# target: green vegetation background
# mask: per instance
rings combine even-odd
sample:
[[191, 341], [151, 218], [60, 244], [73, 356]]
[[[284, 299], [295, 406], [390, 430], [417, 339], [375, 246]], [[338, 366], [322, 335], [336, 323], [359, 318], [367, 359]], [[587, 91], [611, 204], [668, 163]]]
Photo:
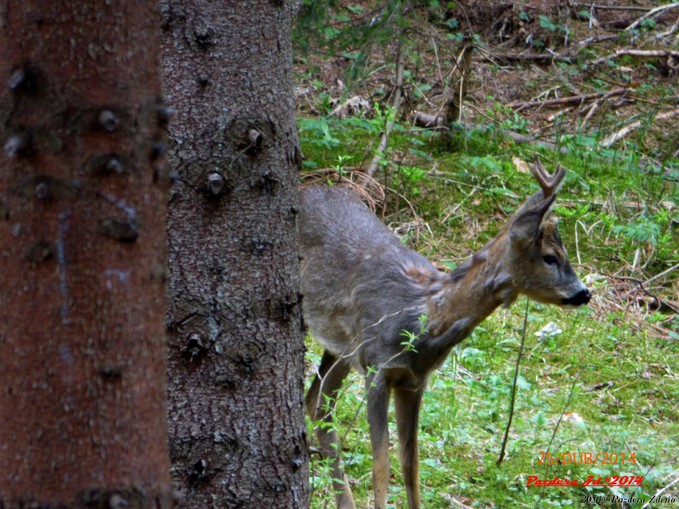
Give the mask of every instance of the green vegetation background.
[[[677, 106], [677, 73], [665, 78], [657, 61], [631, 58], [609, 60], [604, 69], [592, 70], [590, 63], [624, 44], [635, 46], [630, 34], [619, 34], [612, 43], [591, 46], [571, 61], [507, 66], [491, 60], [474, 67], [474, 81], [502, 74], [504, 84], [522, 83], [523, 100], [539, 97], [539, 91], [560, 82], [562, 96], [632, 86], [634, 103], [645, 105], [638, 111], [612, 109], [602, 104], [599, 120], [584, 128], [585, 109], [568, 110], [560, 128], [546, 122], [544, 115], [505, 106], [504, 93], [473, 95], [465, 104], [476, 128], [457, 127], [443, 140], [440, 132], [414, 127], [410, 114], [416, 107], [426, 109], [436, 69], [451, 65], [464, 23], [449, 14], [452, 7], [435, 2], [400, 3], [391, 11], [376, 3], [350, 4], [318, 2], [322, 17], [307, 2], [300, 24], [307, 32], [297, 35], [301, 143], [305, 159], [305, 180], [336, 182], [354, 177], [353, 167], [366, 167], [390, 118], [396, 121], [375, 178], [387, 195], [376, 211], [406, 244], [444, 267], [456, 266], [495, 235], [507, 217], [538, 187], [518, 161], [531, 161], [537, 152], [548, 169], [562, 163], [569, 171], [555, 208], [563, 239], [577, 272], [595, 292], [589, 307], [571, 312], [529, 303], [527, 329], [522, 330], [526, 301], [521, 299], [509, 310], [496, 312], [454, 351], [443, 367], [432, 376], [421, 413], [420, 446], [423, 507], [642, 507], [644, 503], [584, 502], [584, 495], [651, 497], [658, 492], [679, 499], [676, 481], [679, 477], [679, 358], [677, 205], [679, 172], [676, 119], [666, 125], [655, 121], [656, 113]], [[370, 507], [372, 467], [361, 380], [354, 374], [339, 399], [335, 415], [345, 463], [359, 507]], [[535, 36], [544, 42], [529, 49], [536, 54], [548, 48], [563, 54], [576, 42], [574, 26], [588, 21], [561, 18], [547, 10], [532, 13], [529, 2], [513, 16], [531, 18]], [[590, 476], [644, 476], [642, 487], [527, 488], [529, 475], [585, 480]], [[411, 102], [397, 111], [389, 103], [395, 67], [393, 34], [412, 34], [416, 28], [427, 37], [407, 36], [406, 87]], [[496, 463], [506, 424], [514, 367], [522, 334], [526, 340], [507, 455], [500, 467]], [[313, 454], [313, 508], [335, 507], [327, 465]], [[375, 12], [391, 20], [392, 38], [367, 34], [342, 39]], [[407, 507], [398, 461], [394, 451], [389, 498], [393, 507]], [[361, 97], [368, 106], [340, 120], [330, 112], [352, 97]], [[498, 48], [492, 37], [475, 34], [475, 63]], [[617, 453], [618, 464], [583, 464], [583, 453]], [[639, 29], [638, 40], [648, 41], [672, 25], [654, 21]], [[619, 142], [604, 146], [607, 137], [634, 120], [642, 124]], [[554, 145], [549, 149], [537, 143], [516, 143], [506, 131], [531, 134]], [[320, 349], [309, 339], [309, 379], [320, 358]], [[421, 42], [431, 34], [451, 43], [447, 48]], [[564, 461], [547, 464], [540, 461], [547, 452]], [[323, 70], [339, 62], [338, 71], [331, 77]], [[571, 34], [571, 41], [563, 41], [562, 30]], [[625, 75], [634, 75], [634, 83], [625, 82]]]

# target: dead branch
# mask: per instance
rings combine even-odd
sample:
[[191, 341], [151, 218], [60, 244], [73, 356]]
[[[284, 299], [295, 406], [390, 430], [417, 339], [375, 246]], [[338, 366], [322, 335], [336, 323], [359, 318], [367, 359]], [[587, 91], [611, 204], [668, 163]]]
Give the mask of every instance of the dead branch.
[[543, 54], [521, 53], [517, 54], [501, 53], [486, 53], [483, 58], [492, 62], [497, 61], [504, 61], [508, 63], [536, 62], [543, 65], [550, 64], [554, 62], [559, 62], [572, 63], [572, 57], [556, 54]]
[[577, 42], [577, 46], [580, 48], [593, 44], [597, 44], [608, 41], [615, 40], [618, 38], [618, 35], [606, 35], [603, 36], [590, 37]]
[[624, 30], [629, 31], [635, 29], [640, 23], [649, 18], [657, 15], [665, 11], [679, 7], [679, 2], [675, 2], [677, 3], [668, 4], [652, 9], [638, 19]]
[[[660, 40], [668, 38], [674, 34], [679, 28], [679, 16], [678, 16], [676, 21], [675, 22], [667, 31], [657, 34], [656, 37], [657, 40]], [[679, 36], [676, 37], [679, 38]]]
[[443, 123], [446, 125], [461, 121], [462, 103], [467, 91], [471, 70], [472, 54], [474, 47], [470, 39], [466, 39], [461, 50], [456, 59], [456, 66], [459, 76], [450, 96], [446, 102]]
[[651, 10], [650, 8], [635, 6], [616, 6], [602, 5], [586, 3], [574, 2], [573, 5], [581, 7], [592, 8], [595, 10], [605, 10], [636, 11], [642, 11], [647, 12]]
[[418, 127], [432, 129], [439, 129], [444, 128], [444, 121], [443, 117], [422, 112], [415, 112], [413, 118], [414, 125]]
[[612, 54], [604, 57], [599, 58], [590, 63], [590, 65], [594, 66], [606, 61], [622, 56], [631, 56], [643, 58], [659, 58], [664, 57], [671, 58], [669, 57], [679, 58], [679, 51], [663, 50], [648, 50], [626, 49], [619, 50]]
[[[602, 146], [607, 148], [611, 146], [619, 140], [625, 137], [645, 123], [650, 122], [646, 119], [642, 120], [637, 120], [623, 127], [618, 131], [609, 136], [602, 142]], [[679, 107], [678, 109], [656, 114], [650, 121], [651, 122], [656, 122], [672, 118], [679, 115]]]
[[651, 505], [651, 501], [654, 500], [658, 500], [660, 496], [678, 482], [679, 482], [679, 476], [677, 476], [674, 480], [664, 487], [660, 489], [653, 495], [651, 499], [644, 504], [641, 509], [646, 509]]
[[570, 96], [557, 99], [553, 99], [540, 101], [532, 101], [524, 102], [522, 101], [510, 103], [506, 106], [519, 110], [528, 108], [572, 104], [580, 104], [602, 98], [608, 98], [621, 95], [632, 92], [632, 89], [626, 88], [619, 88], [606, 92], [594, 93], [575, 96]]
[[393, 113], [392, 117], [388, 120], [384, 130], [381, 135], [380, 141], [371, 162], [366, 171], [367, 175], [372, 177], [377, 169], [386, 149], [389, 136], [394, 126], [402, 100], [404, 65], [404, 52], [402, 46], [401, 40], [399, 39], [397, 51], [397, 60], [395, 88], [392, 103]]

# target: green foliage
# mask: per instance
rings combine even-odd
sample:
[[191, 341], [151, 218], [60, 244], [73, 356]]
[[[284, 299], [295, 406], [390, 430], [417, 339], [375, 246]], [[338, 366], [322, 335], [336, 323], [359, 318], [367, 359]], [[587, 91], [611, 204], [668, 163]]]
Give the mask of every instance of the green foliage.
[[422, 337], [423, 334], [427, 333], [427, 328], [426, 324], [428, 319], [426, 315], [421, 315], [419, 318], [419, 329], [417, 333], [407, 330], [402, 331], [401, 335], [405, 340], [401, 344], [406, 352], [417, 352], [415, 346], [415, 342]]
[[[668, 483], [667, 476], [675, 470], [679, 431], [679, 382], [667, 373], [679, 372], [679, 320], [668, 321], [667, 311], [656, 311], [646, 317], [633, 310], [636, 300], [610, 307], [606, 299], [620, 299], [602, 273], [623, 273], [629, 266], [648, 271], [632, 275], [644, 281], [678, 263], [676, 161], [670, 158], [661, 169], [642, 169], [639, 154], [598, 149], [598, 138], [582, 135], [568, 138], [566, 152], [542, 150], [542, 160], [549, 169], [560, 162], [570, 170], [554, 211], [560, 219], [560, 231], [577, 269], [595, 292], [593, 307], [568, 314], [552, 307], [531, 303], [516, 409], [505, 461], [499, 469], [495, 464], [507, 416], [507, 404], [522, 325], [522, 315], [515, 310], [498, 312], [474, 330], [472, 336], [456, 347], [442, 369], [432, 375], [421, 413], [420, 446], [423, 507], [450, 508], [453, 497], [475, 507], [583, 507], [583, 495], [633, 495], [648, 498]], [[456, 266], [492, 237], [507, 218], [537, 186], [531, 176], [517, 171], [511, 158], [532, 159], [534, 147], [513, 144], [494, 130], [459, 131], [453, 136], [464, 152], [441, 151], [435, 143], [435, 134], [400, 126], [393, 135], [380, 180], [406, 197], [431, 231], [423, 229], [417, 239], [417, 249], [445, 265]], [[325, 166], [343, 165], [345, 157], [357, 162], [371, 156], [365, 140], [376, 138], [390, 113], [382, 112], [370, 119], [301, 121], [301, 139], [305, 156]], [[366, 506], [371, 498], [371, 457], [363, 401], [363, 381], [352, 374], [333, 415], [342, 444], [342, 455], [358, 506]], [[548, 480], [556, 476], [583, 480], [592, 475], [645, 475], [642, 488], [526, 488], [528, 474]], [[540, 454], [597, 452], [636, 453], [637, 462], [622, 465], [540, 464]], [[313, 455], [313, 509], [335, 505], [327, 464]], [[395, 451], [389, 497], [399, 507], [405, 507], [405, 492]], [[671, 272], [651, 288], [653, 292], [671, 299], [676, 277]], [[390, 224], [412, 221], [411, 208], [385, 210]], [[318, 362], [319, 348], [310, 341], [310, 361]], [[671, 332], [661, 339], [649, 324], [659, 325]], [[414, 346], [416, 334], [403, 338], [404, 347]]]
[[[664, 62], [621, 55], [591, 67], [589, 63], [616, 50], [584, 44], [571, 62], [557, 62], [530, 75], [545, 75], [560, 97], [634, 84], [634, 100], [646, 106], [625, 117], [624, 108], [606, 110], [608, 98], [599, 103], [601, 115], [592, 117], [587, 125], [574, 123], [542, 138], [554, 144], [554, 149], [514, 142], [505, 132], [536, 133], [532, 112], [512, 108], [475, 90], [474, 108], [482, 104], [473, 129], [458, 125], [443, 146], [438, 133], [414, 128], [399, 116], [376, 179], [388, 189], [385, 209], [378, 212], [390, 226], [418, 224], [403, 241], [441, 265], [454, 269], [495, 235], [506, 219], [538, 187], [530, 173], [518, 171], [513, 158], [531, 162], [536, 151], [549, 170], [562, 163], [569, 171], [555, 208], [564, 241], [576, 270], [595, 292], [591, 307], [570, 313], [531, 303], [515, 415], [506, 457], [500, 468], [495, 465], [507, 416], [507, 403], [522, 327], [521, 313], [514, 310], [496, 312], [455, 349], [443, 367], [432, 375], [422, 409], [420, 430], [422, 506], [433, 509], [453, 507], [460, 501], [472, 507], [618, 507], [612, 504], [584, 505], [583, 495], [632, 495], [647, 499], [669, 483], [678, 466], [675, 451], [679, 450], [679, 380], [679, 319], [670, 306], [676, 306], [679, 242], [677, 234], [679, 190], [678, 131], [668, 124], [659, 143], [647, 135], [655, 126], [656, 105], [674, 105], [678, 91], [675, 79], [659, 75]], [[324, 38], [320, 48], [346, 56], [354, 70], [367, 64], [376, 48], [391, 55], [392, 42], [425, 18], [446, 34], [432, 41], [460, 41], [466, 20], [447, 17], [448, 2], [393, 2], [387, 9], [363, 2], [358, 6], [305, 1], [306, 13], [318, 8], [310, 22], [325, 26], [313, 35]], [[378, 103], [364, 118], [332, 119], [322, 117], [333, 109], [321, 91], [315, 108], [322, 116], [300, 120], [300, 136], [306, 167], [335, 167], [339, 173], [348, 164], [359, 166], [372, 159], [379, 135], [396, 112]], [[363, 401], [363, 380], [355, 374], [342, 391], [334, 416], [346, 468], [359, 507], [370, 506], [372, 464]], [[527, 475], [584, 479], [591, 475], [644, 475], [642, 488], [526, 488]], [[576, 21], [541, 15], [534, 20], [526, 9], [516, 15], [533, 36], [532, 45], [555, 48], [574, 35]], [[418, 74], [427, 62], [411, 40], [404, 40], [409, 64], [404, 72], [410, 100], [428, 100], [441, 84]], [[636, 463], [609, 465], [539, 463], [541, 452], [556, 455], [571, 452], [635, 453]], [[335, 505], [327, 466], [314, 454], [314, 509]], [[405, 494], [397, 458], [394, 452], [389, 498], [398, 508], [405, 507]], [[615, 48], [660, 29], [651, 18], [614, 41]], [[605, 138], [635, 120], [640, 125], [621, 143], [604, 145]], [[528, 97], [538, 97], [548, 88], [543, 81], [524, 81]], [[371, 102], [388, 94], [382, 80], [371, 92]], [[319, 348], [309, 340], [309, 361], [318, 363]], [[401, 337], [406, 348], [414, 347], [418, 334]], [[378, 61], [381, 68], [394, 69], [394, 61]], [[588, 19], [591, 12], [583, 10], [579, 18]], [[634, 66], [643, 73], [629, 73]], [[590, 105], [580, 107], [583, 116]]]

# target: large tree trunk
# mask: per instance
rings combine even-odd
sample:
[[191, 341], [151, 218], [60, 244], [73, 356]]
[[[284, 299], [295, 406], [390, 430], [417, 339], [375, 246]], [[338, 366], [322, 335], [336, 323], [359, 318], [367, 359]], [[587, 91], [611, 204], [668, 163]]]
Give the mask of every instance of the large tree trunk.
[[0, 504], [1, 508], [42, 507], [168, 508], [172, 506], [166, 430], [164, 311], [165, 192], [152, 167], [161, 149], [165, 115], [158, 102], [159, 90], [157, 29], [159, 16], [155, 1], [118, 2], [73, 0], [56, 2], [0, 1], [0, 215]]
[[174, 482], [183, 494], [186, 508], [295, 508], [307, 506], [308, 476], [303, 404], [303, 341], [298, 289], [298, 258], [296, 238], [298, 148], [294, 118], [290, 32], [293, 6], [291, 1], [254, 1], [210, 2], [196, 0], [169, 0], [163, 3], [163, 81], [167, 98], [177, 110], [170, 128], [170, 161], [179, 174], [169, 206], [169, 334], [170, 338], [169, 409], [170, 444]]

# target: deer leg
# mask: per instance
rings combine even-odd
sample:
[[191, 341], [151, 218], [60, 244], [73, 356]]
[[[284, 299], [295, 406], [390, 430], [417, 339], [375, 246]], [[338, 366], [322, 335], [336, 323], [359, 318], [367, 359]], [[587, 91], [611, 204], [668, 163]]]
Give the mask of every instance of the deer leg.
[[375, 509], [386, 509], [387, 492], [390, 474], [388, 426], [388, 411], [390, 392], [390, 388], [381, 374], [368, 376], [366, 381], [367, 399], [367, 413], [370, 432], [373, 460], [373, 477], [375, 500]]
[[423, 392], [423, 388], [414, 391], [403, 389], [395, 389], [395, 410], [398, 435], [401, 467], [404, 479], [409, 509], [420, 509], [419, 484], [419, 462], [418, 439], [418, 422]]
[[[306, 395], [305, 402], [308, 415], [315, 422], [322, 420], [327, 424], [332, 424], [332, 408], [325, 407], [329, 397], [334, 403], [344, 380], [350, 371], [351, 367], [347, 362], [325, 350], [322, 358], [318, 373], [314, 379]], [[334, 480], [334, 488], [337, 494], [337, 509], [355, 509], [355, 505], [348, 481], [342, 470], [340, 462], [340, 452], [337, 434], [332, 425], [316, 426], [316, 431], [323, 456], [331, 459], [332, 465], [332, 476]]]

